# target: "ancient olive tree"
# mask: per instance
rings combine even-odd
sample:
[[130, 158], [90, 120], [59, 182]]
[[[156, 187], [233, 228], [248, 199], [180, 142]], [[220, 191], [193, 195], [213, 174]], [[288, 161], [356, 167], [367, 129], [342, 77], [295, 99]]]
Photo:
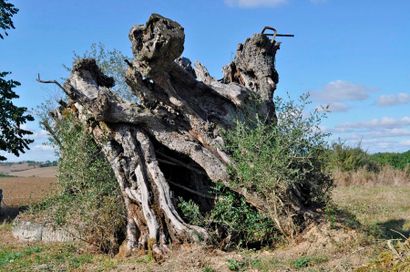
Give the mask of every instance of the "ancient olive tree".
[[[251, 111], [267, 124], [276, 124], [275, 108], [272, 99], [278, 80], [278, 75], [275, 69], [275, 55], [280, 45], [263, 34], [255, 34], [238, 47], [235, 59], [223, 69], [223, 79], [217, 80], [211, 77], [205, 67], [198, 62], [193, 68], [189, 59], [181, 57], [184, 47], [184, 29], [177, 23], [154, 13], [145, 25], [134, 26], [129, 33], [134, 59], [127, 62], [126, 82], [140, 103], [136, 104], [121, 98], [111, 90], [115, 83], [113, 79], [103, 74], [94, 59], [79, 59], [74, 63], [70, 76], [62, 86], [57, 81], [46, 81], [39, 78], [40, 82], [58, 84], [68, 96], [68, 103], [62, 103], [60, 108], [51, 113], [54, 119], [60, 119], [69, 112], [85, 124], [96, 143], [100, 146], [114, 173], [120, 187], [127, 212], [127, 222], [126, 245], [128, 249], [149, 249], [157, 256], [167, 252], [169, 243], [207, 241], [208, 234], [205, 228], [186, 223], [177, 212], [175, 200], [180, 197], [194, 200], [202, 210], [211, 210], [213, 203], [209, 190], [213, 183], [221, 182], [235, 193], [242, 196], [256, 209], [264, 211], [264, 201], [258, 198], [251, 192], [230, 186], [228, 166], [232, 164], [232, 154], [224, 148], [223, 132], [231, 129]], [[311, 192], [309, 186], [302, 188], [292, 184], [286, 191], [287, 197], [281, 202], [294, 218], [299, 218], [308, 210], [303, 205]]]

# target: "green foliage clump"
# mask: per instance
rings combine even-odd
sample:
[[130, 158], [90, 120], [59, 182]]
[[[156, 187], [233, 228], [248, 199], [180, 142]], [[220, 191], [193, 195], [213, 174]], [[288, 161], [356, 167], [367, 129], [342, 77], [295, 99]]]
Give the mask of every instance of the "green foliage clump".
[[317, 110], [306, 115], [304, 110], [306, 105], [309, 104], [308, 95], [302, 95], [299, 104], [291, 100], [285, 102], [280, 99], [276, 99], [275, 103], [277, 114], [277, 123], [267, 123], [258, 116], [249, 118], [244, 121], [238, 121], [234, 128], [226, 132], [225, 137], [227, 150], [232, 156], [234, 162], [231, 168], [232, 179], [231, 184], [232, 188], [245, 189], [251, 193], [256, 193], [264, 203], [268, 210], [269, 215], [279, 231], [286, 235], [292, 235], [304, 221], [299, 215], [301, 210], [312, 209], [325, 206], [330, 197], [330, 192], [333, 183], [331, 178], [326, 172], [326, 133], [322, 132], [319, 126], [325, 115]]
[[269, 217], [260, 213], [248, 204], [243, 197], [239, 196], [221, 184], [217, 184], [213, 190], [215, 197], [214, 208], [203, 216], [200, 211], [199, 206], [191, 200], [186, 201], [180, 197], [178, 206], [184, 219], [191, 224], [198, 225], [207, 228], [214, 243], [225, 249], [236, 247], [258, 247], [271, 245], [279, 238], [275, 235], [276, 231], [274, 225]]
[[[101, 43], [93, 43], [90, 48], [81, 56], [77, 54], [74, 54], [74, 62], [81, 58], [91, 58], [95, 59], [99, 67], [104, 74], [114, 79], [115, 85], [111, 90], [118, 95], [123, 98], [132, 102], [135, 102], [136, 96], [132, 93], [130, 88], [127, 84], [125, 80], [125, 75], [128, 67], [125, 60], [130, 60], [122, 52], [116, 49], [107, 49], [105, 45]], [[68, 71], [71, 68], [66, 67]]]
[[52, 218], [57, 225], [71, 225], [76, 227], [83, 239], [105, 252], [116, 252], [125, 227], [125, 210], [116, 179], [110, 166], [96, 144], [80, 122], [69, 112], [65, 112], [63, 119], [55, 122], [53, 132], [60, 157], [58, 164], [58, 194], [35, 206], [33, 211], [45, 211], [46, 215]]
[[[233, 129], [225, 132], [225, 141], [227, 149], [233, 159], [230, 171], [232, 178], [228, 188], [219, 184], [214, 189], [212, 193], [216, 198], [213, 208], [206, 215], [201, 215], [199, 208], [191, 201], [180, 201], [179, 207], [185, 219], [192, 223], [203, 222], [199, 225], [207, 227], [210, 233], [216, 233], [217, 237], [226, 237], [224, 247], [240, 246], [251, 247], [258, 247], [266, 245], [271, 245], [276, 242], [284, 235], [293, 235], [304, 223], [303, 212], [308, 210], [312, 211], [318, 208], [324, 208], [330, 199], [330, 193], [333, 183], [331, 178], [326, 172], [326, 134], [319, 129], [320, 120], [324, 117], [322, 113], [315, 111], [309, 115], [305, 115], [304, 108], [308, 103], [308, 96], [302, 96], [300, 105], [292, 101], [287, 102], [277, 99], [276, 103], [277, 111], [277, 123], [269, 123], [264, 121], [258, 116], [250, 116], [244, 121], [238, 121]], [[234, 191], [246, 191], [248, 195], [254, 195], [258, 203], [258, 210], [247, 202], [244, 197]]]
[[[10, 29], [14, 29], [15, 27], [12, 18], [19, 10], [13, 4], [9, 3], [4, 0], [0, 0], [0, 29], [4, 30], [4, 35], [8, 36], [7, 30]], [[0, 33], [0, 38], [3, 39], [4, 37], [2, 33]]]
[[248, 204], [243, 196], [239, 196], [221, 184], [217, 184], [214, 190], [216, 197], [215, 205], [209, 214], [207, 219], [209, 228], [217, 237], [226, 237], [224, 247], [229, 248], [234, 246], [251, 247], [269, 246], [279, 239], [277, 235], [277, 231], [271, 219], [267, 216], [259, 212]]
[[294, 268], [298, 269], [302, 269], [313, 265], [322, 263], [327, 261], [329, 260], [325, 257], [321, 256], [302, 256], [294, 260], [292, 264]]
[[402, 153], [391, 153], [393, 152], [378, 153], [370, 155], [370, 158], [376, 162], [382, 165], [389, 165], [397, 169], [404, 170], [408, 169], [409, 171], [410, 169], [410, 150]]
[[186, 201], [181, 197], [178, 199], [178, 203], [177, 205], [181, 212], [185, 220], [191, 224], [194, 225], [204, 226], [206, 223], [205, 224], [205, 219], [200, 210], [199, 205], [190, 199]]
[[243, 262], [239, 261], [235, 259], [228, 259], [227, 262], [227, 266], [229, 270], [234, 271], [242, 271], [245, 267], [246, 264]]
[[339, 140], [337, 143], [333, 143], [328, 153], [328, 167], [332, 170], [338, 170], [343, 172], [356, 171], [360, 169], [364, 169], [373, 172], [379, 172], [380, 168], [376, 161], [374, 161], [368, 153], [361, 148], [360, 143], [355, 147], [348, 146]]

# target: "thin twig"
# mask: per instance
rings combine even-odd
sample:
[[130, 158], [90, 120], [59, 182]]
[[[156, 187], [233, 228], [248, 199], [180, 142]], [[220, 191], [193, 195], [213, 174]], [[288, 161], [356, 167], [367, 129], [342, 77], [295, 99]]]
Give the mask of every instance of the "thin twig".
[[40, 78], [40, 74], [38, 72], [38, 75], [36, 81], [40, 83], [49, 84], [55, 84], [60, 88], [66, 93], [68, 92], [66, 90], [58, 81], [54, 80], [43, 80]]
[[392, 240], [387, 240], [387, 245], [389, 248], [393, 253], [394, 254], [400, 259], [402, 258], [400, 254], [398, 252], [394, 247], [392, 244]]
[[406, 240], [409, 238], [405, 236], [405, 235], [398, 231], [393, 229], [391, 229], [389, 230], [398, 234], [404, 238]]

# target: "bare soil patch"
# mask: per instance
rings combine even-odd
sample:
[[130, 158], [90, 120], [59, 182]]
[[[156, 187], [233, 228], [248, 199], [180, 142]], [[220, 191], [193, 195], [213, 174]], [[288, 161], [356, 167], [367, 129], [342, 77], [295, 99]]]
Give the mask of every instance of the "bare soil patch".
[[19, 212], [29, 205], [40, 201], [52, 192], [56, 184], [56, 177], [4, 177], [0, 179], [0, 187], [3, 191], [3, 200], [1, 204], [0, 217], [0, 222], [1, 222], [15, 218]]
[[37, 202], [42, 199], [51, 192], [56, 184], [56, 178], [52, 177], [6, 177], [4, 178], [0, 178], [0, 187], [3, 191], [3, 199], [6, 205], [10, 207], [14, 207], [25, 206]]

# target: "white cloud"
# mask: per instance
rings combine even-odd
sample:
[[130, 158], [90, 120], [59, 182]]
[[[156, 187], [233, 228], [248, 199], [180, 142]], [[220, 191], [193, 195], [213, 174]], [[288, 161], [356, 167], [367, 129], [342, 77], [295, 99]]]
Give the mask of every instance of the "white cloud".
[[406, 146], [410, 146], [410, 140], [403, 140], [405, 141], [401, 141], [400, 144]]
[[329, 104], [329, 108], [328, 108], [330, 112], [344, 112], [348, 111], [349, 108], [350, 110], [350, 107], [344, 103], [336, 102]]
[[360, 143], [361, 148], [371, 153], [380, 152], [403, 152], [409, 150], [410, 141], [399, 141], [393, 138], [390, 139], [386, 138], [381, 139], [379, 138], [368, 138], [358, 135], [353, 136], [355, 137], [342, 138], [345, 144], [350, 146], [355, 147]]
[[33, 134], [26, 137], [34, 140], [34, 142], [29, 145], [30, 149], [23, 153], [18, 157], [4, 152], [0, 152], [0, 154], [6, 157], [8, 161], [12, 161], [33, 160], [38, 161], [55, 160], [56, 156], [55, 151], [53, 147], [49, 145], [47, 145], [48, 141], [48, 134], [45, 130], [37, 128], [33, 128], [24, 124], [24, 128], [33, 132]]
[[382, 152], [384, 151], [399, 152], [405, 151], [409, 149], [410, 141], [410, 116], [404, 116], [399, 118], [383, 117], [383, 118], [367, 120], [368, 121], [354, 122], [346, 123], [339, 125], [332, 129], [327, 129], [328, 132], [332, 133], [332, 138], [339, 137], [347, 142], [347, 144], [354, 146], [362, 142], [362, 147], [370, 152]]
[[34, 139], [35, 140], [40, 140], [47, 139], [49, 137], [49, 133], [46, 130], [42, 129], [41, 130], [35, 131], [34, 130], [32, 135], [30, 135], [32, 139], [33, 137]]
[[236, 6], [244, 8], [263, 7], [276, 7], [287, 3], [289, 1], [287, 0], [225, 0], [225, 4], [229, 6]]
[[383, 95], [378, 98], [378, 105], [381, 106], [391, 106], [401, 104], [405, 104], [410, 103], [410, 93], [397, 93], [399, 94], [389, 95]]
[[397, 118], [385, 117], [378, 119], [377, 118], [366, 121], [358, 122], [349, 122], [336, 126], [336, 128], [343, 128], [347, 129], [352, 128], [364, 129], [375, 128], [397, 128], [410, 125], [410, 116], [403, 116], [405, 117]]
[[410, 137], [410, 129], [400, 128], [368, 128], [370, 127], [364, 128], [359, 127], [353, 128], [337, 127], [332, 129], [328, 129], [325, 131], [335, 134], [349, 134], [350, 132], [351, 136], [349, 137], [359, 138], [363, 137], [368, 138], [375, 138], [398, 137]]
[[369, 93], [373, 91], [373, 89], [365, 86], [341, 80], [336, 80], [330, 82], [323, 87], [321, 91], [315, 91], [311, 92], [313, 98], [329, 103], [333, 103], [345, 101], [358, 101], [367, 99], [369, 97]]
[[46, 151], [53, 151], [54, 153], [54, 149], [51, 145], [47, 144], [44, 144], [45, 143], [41, 144], [37, 144], [32, 147], [31, 146], [31, 150]]

